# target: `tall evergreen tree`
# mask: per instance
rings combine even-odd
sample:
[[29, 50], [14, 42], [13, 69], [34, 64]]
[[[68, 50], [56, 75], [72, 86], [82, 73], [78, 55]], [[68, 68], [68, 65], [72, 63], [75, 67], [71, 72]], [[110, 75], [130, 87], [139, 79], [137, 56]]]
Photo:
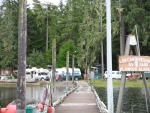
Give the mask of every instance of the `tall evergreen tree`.
[[17, 66], [17, 35], [18, 37], [17, 32], [17, 28], [18, 22], [17, 24], [18, 17], [17, 19], [18, 15], [18, 3], [14, 0], [8, 0], [4, 1], [1, 7], [1, 11], [0, 14], [1, 12], [0, 30], [0, 34], [1, 46], [0, 50], [1, 52], [0, 54], [1, 60], [0, 64], [2, 68], [5, 68], [10, 67], [12, 71], [13, 69], [14, 68], [12, 67]]

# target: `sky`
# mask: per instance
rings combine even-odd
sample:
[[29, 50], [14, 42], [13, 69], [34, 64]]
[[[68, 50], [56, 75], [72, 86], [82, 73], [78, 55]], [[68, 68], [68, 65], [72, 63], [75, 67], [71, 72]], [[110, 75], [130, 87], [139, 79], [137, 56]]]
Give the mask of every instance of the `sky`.
[[[54, 5], [58, 5], [60, 2], [60, 0], [38, 0], [42, 3], [53, 3]], [[32, 4], [34, 2], [31, 0], [27, 0], [28, 5], [29, 4]], [[64, 2], [66, 0], [61, 0]]]
[[[38, 0], [42, 3], [53, 3], [54, 5], [58, 5], [60, 2], [60, 0]], [[31, 4], [32, 6], [33, 1], [31, 0], [27, 0], [27, 4]], [[3, 0], [0, 0], [0, 5], [1, 5]], [[64, 4], [64, 2], [67, 0], [62, 0]]]

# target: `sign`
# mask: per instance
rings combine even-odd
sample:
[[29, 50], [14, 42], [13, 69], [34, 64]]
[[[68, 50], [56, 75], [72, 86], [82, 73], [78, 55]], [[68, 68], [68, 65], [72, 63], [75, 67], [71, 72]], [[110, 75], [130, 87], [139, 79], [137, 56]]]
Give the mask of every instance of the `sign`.
[[119, 71], [150, 71], [150, 56], [119, 56]]

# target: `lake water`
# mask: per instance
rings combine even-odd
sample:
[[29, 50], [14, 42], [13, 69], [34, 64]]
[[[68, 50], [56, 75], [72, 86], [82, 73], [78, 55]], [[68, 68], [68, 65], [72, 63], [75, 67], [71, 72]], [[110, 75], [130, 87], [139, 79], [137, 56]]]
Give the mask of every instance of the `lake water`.
[[[2, 107], [6, 107], [6, 105], [14, 100], [16, 100], [16, 93], [17, 89], [15, 88], [9, 88], [5, 87], [5, 88], [0, 87], [0, 100], [1, 98], [0, 102], [0, 106]], [[43, 87], [27, 87], [26, 90], [26, 99], [34, 99], [38, 101], [38, 102], [42, 101], [42, 97]], [[65, 83], [60, 83], [63, 85], [56, 87], [55, 91], [53, 95], [53, 102], [57, 100], [59, 98], [64, 94], [65, 94], [65, 92], [66, 88]], [[47, 104], [48, 104], [49, 96], [47, 96], [46, 103]], [[71, 88], [71, 85], [69, 85], [69, 88]]]
[[[146, 108], [146, 104], [145, 93], [144, 88], [126, 88], [125, 91], [123, 102], [122, 113], [147, 113], [146, 111], [147, 111]], [[107, 107], [107, 89], [105, 88], [96, 88], [96, 90], [100, 98], [105, 104]], [[114, 88], [113, 91], [114, 95], [113, 93], [114, 99], [114, 110], [116, 113], [117, 104], [118, 102], [119, 88]], [[149, 112], [147, 112], [150, 113], [150, 104], [148, 104]]]
[[[146, 113], [146, 105], [145, 96], [145, 92], [143, 88], [127, 88], [126, 87], [125, 92], [123, 103], [122, 113]], [[0, 97], [1, 99], [0, 104], [2, 107], [6, 107], [7, 104], [16, 99], [16, 88], [0, 88]], [[26, 92], [27, 92], [26, 97], [28, 99], [37, 99], [39, 102], [41, 99], [41, 95], [43, 87], [27, 87]], [[105, 88], [95, 88], [100, 98], [105, 104], [107, 107], [107, 89]], [[57, 98], [58, 98], [65, 93], [65, 86], [61, 86], [63, 87], [56, 87], [56, 91], [53, 97], [53, 101], [57, 100]], [[118, 100], [119, 88], [114, 88], [114, 110], [116, 113], [116, 109]], [[150, 113], [150, 104], [148, 104], [149, 111]]]

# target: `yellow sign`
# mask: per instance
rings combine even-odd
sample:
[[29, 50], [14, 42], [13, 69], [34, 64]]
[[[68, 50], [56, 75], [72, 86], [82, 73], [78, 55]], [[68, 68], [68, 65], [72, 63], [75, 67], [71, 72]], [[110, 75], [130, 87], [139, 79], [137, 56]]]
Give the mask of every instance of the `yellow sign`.
[[150, 71], [150, 56], [119, 56], [119, 71]]

